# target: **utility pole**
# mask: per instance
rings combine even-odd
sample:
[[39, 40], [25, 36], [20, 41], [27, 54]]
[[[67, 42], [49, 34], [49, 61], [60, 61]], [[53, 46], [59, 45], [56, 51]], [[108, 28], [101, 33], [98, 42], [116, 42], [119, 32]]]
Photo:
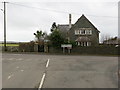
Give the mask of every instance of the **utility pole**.
[[69, 14], [69, 29], [67, 33], [68, 44], [70, 41], [69, 33], [71, 26], [72, 28], [71, 19], [71, 14]]
[[4, 51], [7, 51], [6, 44], [6, 2], [2, 2], [4, 3]]

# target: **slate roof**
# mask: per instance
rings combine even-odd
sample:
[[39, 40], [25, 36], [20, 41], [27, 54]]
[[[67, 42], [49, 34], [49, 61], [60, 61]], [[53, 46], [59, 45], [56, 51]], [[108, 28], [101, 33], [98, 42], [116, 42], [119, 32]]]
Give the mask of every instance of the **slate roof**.
[[71, 31], [73, 28], [88, 28], [92, 27], [95, 28], [96, 31], [100, 32], [90, 21], [86, 18], [84, 14], [76, 21], [76, 23], [71, 27]]
[[61, 32], [65, 32], [69, 31], [69, 24], [58, 24], [58, 28]]
[[[86, 28], [90, 26], [93, 26], [95, 28], [95, 30], [97, 30], [98, 32], [101, 32], [83, 15], [79, 18], [75, 24], [72, 24], [71, 30], [72, 28], [74, 28], [74, 27], [80, 27], [81, 28], [81, 27], [86, 27]], [[62, 32], [66, 33], [67, 31], [69, 31], [70, 29], [69, 29], [69, 24], [58, 24], [58, 28]], [[86, 21], [88, 21], [86, 22]], [[89, 22], [87, 23], [87, 22]], [[76, 24], [76, 23], [78, 23]], [[89, 23], [89, 24], [88, 24]]]
[[63, 37], [66, 37], [67, 36], [67, 32], [70, 30], [69, 25], [70, 24], [58, 24], [58, 28], [60, 32], [61, 32]]

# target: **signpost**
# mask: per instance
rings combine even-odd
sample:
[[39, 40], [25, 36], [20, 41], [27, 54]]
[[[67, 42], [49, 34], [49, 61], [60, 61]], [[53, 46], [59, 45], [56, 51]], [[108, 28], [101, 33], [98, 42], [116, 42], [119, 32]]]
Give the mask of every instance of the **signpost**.
[[69, 49], [68, 50], [68, 52], [69, 54], [72, 48], [72, 44], [62, 44], [61, 46], [63, 49], [63, 53], [65, 53], [65, 48]]

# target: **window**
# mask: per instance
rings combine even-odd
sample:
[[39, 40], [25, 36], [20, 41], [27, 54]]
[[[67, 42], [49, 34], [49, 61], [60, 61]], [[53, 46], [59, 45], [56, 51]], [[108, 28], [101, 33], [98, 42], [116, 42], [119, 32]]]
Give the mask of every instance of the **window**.
[[77, 45], [80, 46], [91, 46], [91, 42], [77, 42]]
[[90, 34], [92, 34], [92, 30], [90, 30]]
[[86, 34], [89, 34], [89, 30], [86, 30]]
[[87, 46], [91, 46], [91, 42], [87, 42]]
[[79, 34], [81, 34], [81, 30], [79, 30]]
[[92, 30], [86, 30], [86, 34], [92, 34]]
[[84, 42], [81, 42], [81, 46], [84, 46], [83, 43]]
[[81, 30], [81, 34], [85, 34], [85, 30]]
[[79, 34], [79, 30], [75, 30], [75, 35], [78, 35]]
[[88, 34], [86, 35], [90, 34], [88, 35], [92, 34], [92, 29], [90, 28], [80, 28], [77, 30], [75, 30], [75, 35], [85, 35]]
[[86, 42], [86, 46], [90, 46], [87, 44], [90, 42]]
[[86, 42], [84, 42], [84, 46], [86, 46]]

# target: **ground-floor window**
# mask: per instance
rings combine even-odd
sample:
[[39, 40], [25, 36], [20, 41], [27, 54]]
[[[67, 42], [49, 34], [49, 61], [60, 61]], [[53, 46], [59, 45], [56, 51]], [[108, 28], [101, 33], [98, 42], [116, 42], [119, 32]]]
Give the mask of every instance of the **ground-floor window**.
[[91, 42], [77, 42], [77, 45], [80, 46], [91, 46]]

